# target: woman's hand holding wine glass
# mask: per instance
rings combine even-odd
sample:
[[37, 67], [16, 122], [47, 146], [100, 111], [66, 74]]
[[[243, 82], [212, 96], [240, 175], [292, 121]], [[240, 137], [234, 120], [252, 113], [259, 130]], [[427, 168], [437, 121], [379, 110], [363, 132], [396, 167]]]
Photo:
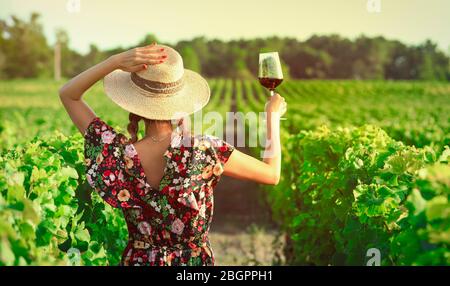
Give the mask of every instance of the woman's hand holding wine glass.
[[265, 110], [268, 115], [274, 113], [280, 117], [286, 112], [287, 108], [287, 104], [284, 98], [277, 93], [274, 93], [274, 95], [270, 97], [268, 102], [265, 105]]

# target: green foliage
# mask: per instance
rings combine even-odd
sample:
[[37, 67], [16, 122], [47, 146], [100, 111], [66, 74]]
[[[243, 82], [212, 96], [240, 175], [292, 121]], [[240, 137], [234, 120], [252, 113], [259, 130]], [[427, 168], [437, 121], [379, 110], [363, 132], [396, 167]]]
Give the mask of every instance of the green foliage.
[[[288, 260], [293, 264], [366, 264], [366, 250], [373, 247], [381, 249], [383, 264], [406, 265], [448, 264], [449, 223], [448, 218], [450, 120], [450, 91], [448, 83], [347, 81], [286, 81], [277, 89], [288, 103], [287, 120], [282, 122], [283, 158], [283, 178], [280, 184], [268, 193], [275, 218], [289, 234]], [[126, 227], [120, 212], [112, 209], [90, 190], [84, 179], [82, 138], [62, 107], [57, 94], [59, 83], [45, 80], [11, 80], [0, 82], [0, 258], [1, 265], [24, 264], [76, 264], [77, 248], [82, 255], [79, 264], [90, 265], [117, 264], [126, 241]], [[214, 111], [223, 115], [234, 107], [243, 112], [262, 111], [269, 93], [255, 80], [210, 79], [211, 99], [203, 112]], [[96, 113], [117, 129], [126, 132], [127, 113], [104, 97], [100, 81], [83, 97]], [[195, 51], [201, 47], [201, 40], [196, 40]], [[354, 129], [366, 123], [374, 125]], [[259, 136], [264, 136], [264, 130], [258, 130]], [[202, 59], [206, 55], [199, 52], [198, 57]], [[205, 128], [215, 122], [205, 122]], [[274, 49], [280, 43], [274, 40]], [[67, 137], [61, 134], [78, 134]]]
[[282, 84], [278, 90], [280, 94], [286, 97], [288, 108], [286, 115], [288, 119], [283, 125], [292, 135], [304, 130], [314, 130], [317, 126], [326, 125], [333, 128], [341, 126], [347, 127], [368, 124], [372, 124], [380, 127], [388, 133], [390, 137], [416, 147], [433, 146], [437, 151], [441, 151], [442, 147], [450, 144], [450, 122], [449, 118], [450, 110], [450, 91], [448, 83], [397, 82], [375, 81], [312, 81], [288, 81]]
[[96, 195], [90, 195], [90, 187], [85, 183], [83, 147], [83, 140], [80, 134], [67, 137], [57, 131], [41, 138], [36, 137], [27, 144], [21, 145], [1, 154], [0, 163], [0, 265], [95, 265], [118, 264], [121, 254], [126, 242], [127, 231], [121, 211], [111, 209]]
[[450, 265], [450, 255], [449, 251], [450, 239], [450, 206], [449, 202], [450, 186], [450, 175], [449, 154], [450, 149], [446, 149], [445, 155], [441, 157], [442, 161], [429, 166], [419, 171], [418, 177], [414, 183], [413, 189], [407, 200], [406, 205], [410, 214], [402, 222], [402, 231], [392, 240], [391, 249], [393, 256], [398, 258], [394, 262], [400, 265]]
[[289, 255], [292, 264], [337, 265], [365, 265], [367, 258], [366, 253], [369, 248], [376, 248], [381, 251], [382, 265], [450, 265], [449, 241], [450, 229], [450, 205], [448, 201], [450, 193], [448, 155], [448, 147], [439, 160], [431, 148], [417, 149], [391, 139], [383, 130], [369, 125], [358, 128], [338, 128], [333, 131], [326, 127], [321, 127], [314, 131], [302, 132], [289, 138], [286, 143], [283, 166], [283, 177], [279, 185], [269, 192], [269, 198], [276, 218], [288, 233], [293, 247]]

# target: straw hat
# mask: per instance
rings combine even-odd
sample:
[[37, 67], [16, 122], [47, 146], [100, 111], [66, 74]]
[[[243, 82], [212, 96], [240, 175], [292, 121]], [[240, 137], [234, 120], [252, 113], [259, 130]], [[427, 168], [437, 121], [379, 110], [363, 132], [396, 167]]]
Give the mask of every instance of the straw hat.
[[104, 77], [104, 88], [106, 93], [111, 100], [124, 109], [128, 111], [149, 119], [162, 120], [178, 119], [202, 109], [208, 102], [210, 97], [210, 89], [206, 80], [196, 72], [184, 68], [182, 58], [178, 52], [172, 48], [164, 45], [158, 45], [164, 48], [167, 55], [166, 61], [162, 63], [154, 65], [149, 65], [147, 69], [134, 73], [126, 72], [119, 69], [112, 72]]

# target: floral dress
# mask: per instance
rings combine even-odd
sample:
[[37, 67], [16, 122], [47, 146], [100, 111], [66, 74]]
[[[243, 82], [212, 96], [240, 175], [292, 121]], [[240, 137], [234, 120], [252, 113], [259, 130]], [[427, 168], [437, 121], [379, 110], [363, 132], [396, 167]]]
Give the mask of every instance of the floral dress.
[[117, 132], [97, 116], [92, 121], [84, 133], [85, 143], [84, 151], [87, 181], [103, 199], [107, 203], [116, 208], [121, 208], [127, 223], [129, 240], [121, 259], [121, 265], [214, 265], [214, 255], [208, 238], [208, 234], [213, 214], [213, 191], [223, 171], [223, 167], [234, 149], [232, 145], [216, 137], [207, 135], [185, 136], [179, 134], [173, 137], [170, 145], [164, 155], [167, 164], [158, 190], [149, 185], [135, 147], [125, 135]]

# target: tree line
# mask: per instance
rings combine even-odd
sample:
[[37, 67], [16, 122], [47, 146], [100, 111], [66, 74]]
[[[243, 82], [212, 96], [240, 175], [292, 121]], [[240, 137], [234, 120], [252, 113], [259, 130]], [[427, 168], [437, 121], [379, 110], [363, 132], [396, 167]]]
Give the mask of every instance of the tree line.
[[[207, 77], [252, 78], [257, 74], [258, 64], [258, 53], [266, 51], [279, 51], [285, 78], [312, 79], [381, 79], [404, 80], [450, 80], [450, 57], [438, 48], [436, 44], [429, 40], [417, 45], [408, 45], [396, 40], [392, 40], [381, 37], [371, 37], [361, 36], [353, 40], [333, 34], [334, 35], [315, 35], [304, 41], [288, 37], [273, 37], [225, 41], [200, 37], [189, 40], [182, 40], [172, 46], [182, 54], [185, 67], [201, 73]], [[12, 15], [10, 22], [0, 18], [0, 79], [20, 78], [49, 78], [53, 76], [54, 47], [49, 44], [44, 34], [39, 14], [33, 12], [28, 20], [24, 20]], [[64, 77], [72, 77], [113, 54], [126, 50], [133, 47], [119, 47], [107, 50], [101, 50], [92, 43], [88, 53], [82, 54], [70, 48], [69, 35], [63, 30], [58, 30], [55, 35], [61, 50], [61, 72]], [[145, 45], [158, 40], [155, 35], [147, 34], [134, 46]]]

